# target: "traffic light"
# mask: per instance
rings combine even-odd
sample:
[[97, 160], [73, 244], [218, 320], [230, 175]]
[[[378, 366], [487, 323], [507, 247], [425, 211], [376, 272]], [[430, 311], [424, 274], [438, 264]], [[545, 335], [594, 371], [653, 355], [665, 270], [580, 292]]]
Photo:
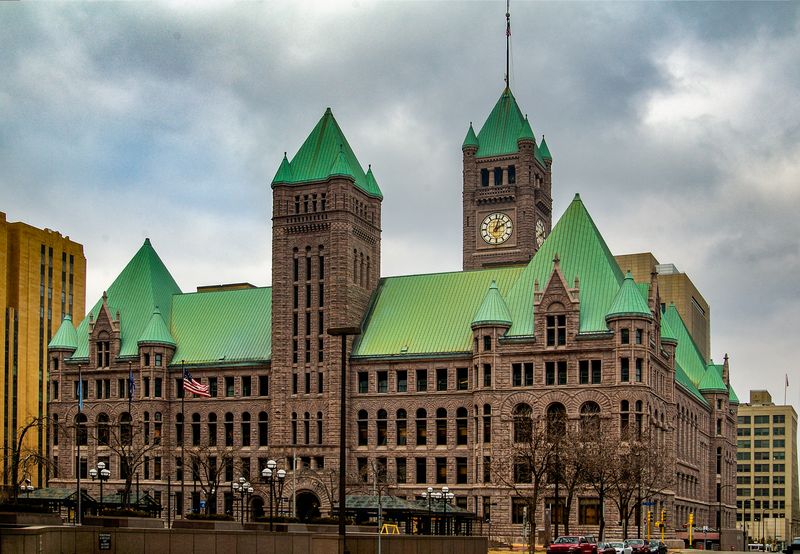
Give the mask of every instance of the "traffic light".
[[694, 522], [694, 514], [695, 513], [691, 512], [689, 514], [689, 525], [692, 526], [693, 526]]
[[650, 524], [652, 517], [652, 513], [649, 509], [647, 512], [647, 520], [648, 524]]
[[663, 525], [664, 521], [665, 523], [666, 512], [665, 508], [664, 510], [663, 508], [661, 511], [661, 517], [660, 519]]

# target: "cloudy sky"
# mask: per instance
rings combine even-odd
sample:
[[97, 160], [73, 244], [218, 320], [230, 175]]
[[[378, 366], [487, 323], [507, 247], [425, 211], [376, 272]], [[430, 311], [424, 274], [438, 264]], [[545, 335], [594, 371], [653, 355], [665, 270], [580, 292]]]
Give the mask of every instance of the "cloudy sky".
[[[471, 120], [480, 126], [502, 91], [505, 57], [504, 2], [325, 2], [317, 3], [103, 3], [35, 4], [4, 2], [0, 6], [0, 206], [10, 220], [56, 229], [84, 245], [88, 263], [88, 306], [94, 302], [148, 236], [184, 291], [206, 284], [241, 281], [270, 285], [270, 183], [285, 150], [292, 156], [329, 105], [363, 165], [370, 163], [383, 192], [383, 275], [458, 270], [461, 264], [461, 143]], [[800, 3], [551, 3], [513, 2], [511, 88], [539, 138], [545, 134], [554, 158], [554, 216], [559, 216], [578, 191], [614, 253], [648, 252], [688, 273], [712, 306], [712, 349], [715, 360], [730, 352], [734, 387], [745, 402], [750, 388], [767, 388], [782, 402], [784, 373], [790, 373], [790, 401], [800, 405], [800, 373], [795, 355], [800, 317], [800, 101]], [[416, 222], [441, 219], [442, 234], [434, 237]]]

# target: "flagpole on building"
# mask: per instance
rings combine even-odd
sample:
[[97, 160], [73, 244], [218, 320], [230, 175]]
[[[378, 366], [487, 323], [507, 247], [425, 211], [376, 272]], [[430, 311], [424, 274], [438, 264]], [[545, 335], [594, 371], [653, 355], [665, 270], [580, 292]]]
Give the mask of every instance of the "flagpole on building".
[[182, 391], [181, 398], [181, 418], [182, 422], [181, 429], [181, 500], [179, 509], [182, 520], [184, 516], [183, 512], [184, 504], [184, 486], [185, 464], [184, 446], [185, 444], [185, 429], [186, 423], [184, 411], [184, 406], [186, 393], [184, 385], [185, 365], [185, 360], [181, 360], [181, 369], [182, 367], [181, 382]]
[[785, 378], [784, 397], [784, 405], [788, 404], [787, 403], [787, 392], [789, 384], [788, 379], [788, 374], [789, 373], [785, 374]]
[[510, 0], [507, 0], [507, 7], [506, 18], [507, 22], [506, 35], [506, 73], [505, 78], [506, 84], [506, 88], [510, 88], [510, 75], [509, 71], [510, 57], [510, 39], [511, 35], [510, 18]]
[[77, 477], [77, 512], [75, 516], [75, 524], [77, 525], [82, 522], [81, 513], [81, 483], [80, 479], [81, 475], [80, 466], [81, 455], [80, 442], [80, 428], [81, 420], [80, 416], [82, 412], [82, 398], [83, 394], [82, 385], [82, 368], [79, 363], [78, 368], [78, 416], [76, 419], [76, 432], [75, 434], [77, 446], [77, 457], [76, 461]]

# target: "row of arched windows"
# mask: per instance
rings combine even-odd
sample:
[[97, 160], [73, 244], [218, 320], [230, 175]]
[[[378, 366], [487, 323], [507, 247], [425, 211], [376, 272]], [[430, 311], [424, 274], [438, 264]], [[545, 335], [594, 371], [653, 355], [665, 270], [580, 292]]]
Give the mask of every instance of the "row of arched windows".
[[[98, 414], [95, 421], [96, 437], [97, 446], [107, 446], [113, 442], [125, 445], [131, 444], [133, 438], [132, 417], [127, 411], [119, 415], [117, 433], [112, 436], [112, 423], [108, 414], [104, 413]], [[87, 446], [89, 442], [88, 423], [88, 416], [83, 413], [78, 413], [74, 418], [76, 433], [76, 444], [80, 446]], [[58, 445], [59, 440], [58, 425], [58, 416], [53, 414], [53, 445]], [[160, 437], [162, 419], [161, 412], [156, 412], [154, 421], [157, 425], [158, 437]], [[149, 415], [145, 411], [147, 421], [149, 426]]]

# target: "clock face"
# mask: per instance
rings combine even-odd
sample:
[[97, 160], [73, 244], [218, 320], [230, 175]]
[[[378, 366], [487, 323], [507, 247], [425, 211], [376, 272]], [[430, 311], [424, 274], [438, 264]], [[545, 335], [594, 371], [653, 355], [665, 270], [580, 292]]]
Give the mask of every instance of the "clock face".
[[544, 241], [546, 237], [546, 233], [544, 225], [541, 220], [537, 220], [535, 228], [536, 235], [535, 235], [537, 247], [541, 247], [541, 246]]
[[481, 236], [486, 243], [493, 245], [501, 244], [508, 240], [512, 234], [512, 221], [508, 215], [500, 212], [490, 214], [484, 218], [481, 224]]

